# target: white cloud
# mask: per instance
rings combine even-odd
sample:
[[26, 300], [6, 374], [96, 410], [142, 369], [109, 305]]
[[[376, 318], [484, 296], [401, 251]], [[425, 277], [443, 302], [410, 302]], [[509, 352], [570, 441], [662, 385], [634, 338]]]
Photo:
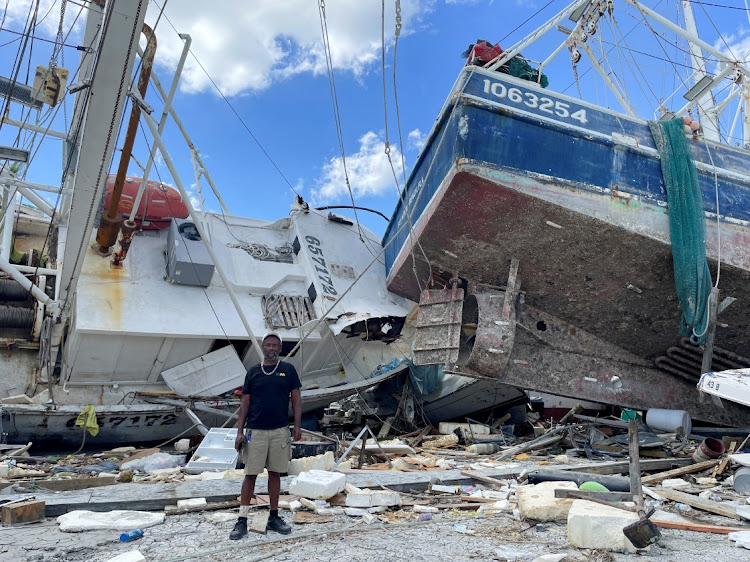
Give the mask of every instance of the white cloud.
[[420, 129], [414, 129], [408, 133], [407, 146], [409, 149], [416, 150], [421, 150], [425, 143], [427, 139], [427, 135], [421, 132]]
[[[376, 132], [368, 132], [359, 139], [360, 146], [359, 151], [346, 157], [346, 166], [351, 186], [355, 199], [365, 196], [377, 196], [396, 188], [393, 172], [384, 151], [384, 142]], [[321, 176], [317, 182], [318, 187], [312, 191], [312, 200], [314, 204], [343, 201], [349, 198], [342, 161], [341, 157], [333, 157], [323, 167]], [[390, 155], [397, 178], [402, 179], [401, 155], [397, 147], [391, 146]]]
[[713, 47], [725, 53], [730, 57], [746, 61], [750, 55], [750, 31], [746, 28], [740, 28], [736, 34], [732, 34], [724, 35], [722, 39], [716, 41]]
[[[60, 17], [60, 0], [40, 0], [36, 14], [36, 31], [38, 35], [53, 38], [57, 35]], [[36, 4], [36, 0], [14, 0], [6, 3], [4, 28], [16, 31], [22, 31], [26, 23], [33, 21], [33, 8]], [[66, 9], [63, 30], [64, 37], [67, 33], [75, 20], [76, 24], [73, 34], [74, 36], [82, 30], [86, 14], [86, 8], [68, 2]], [[75, 19], [81, 12], [81, 18]]]
[[[219, 2], [207, 3], [203, 0], [174, 0], [167, 4], [165, 14], [158, 26], [157, 35], [159, 44], [156, 66], [174, 68], [179, 58], [183, 44], [171, 26], [179, 32], [191, 35], [193, 52], [224, 94], [231, 95], [267, 88], [273, 83], [300, 73], [322, 74], [327, 71], [317, 2], [306, 0], [255, 0], [251, 2]], [[344, 0], [327, 0], [326, 5], [326, 20], [334, 68], [359, 76], [365, 74], [379, 62], [381, 40], [380, 33], [381, 3]], [[193, 57], [189, 56], [183, 72], [182, 89], [189, 92], [215, 91], [208, 78]], [[431, 10], [434, 1], [402, 0], [403, 33], [409, 33], [409, 24], [415, 24], [421, 15]], [[395, 25], [394, 7], [389, 1], [386, 11], [387, 40], [392, 42]], [[153, 1], [150, 6], [147, 21], [154, 24], [160, 10]]]

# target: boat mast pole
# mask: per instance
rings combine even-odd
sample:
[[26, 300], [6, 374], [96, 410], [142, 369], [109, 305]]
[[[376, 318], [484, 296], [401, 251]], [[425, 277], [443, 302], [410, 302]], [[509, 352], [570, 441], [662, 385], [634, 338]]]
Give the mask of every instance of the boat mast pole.
[[[719, 128], [716, 113], [710, 108], [713, 104], [711, 89], [707, 88], [705, 92], [701, 94], [696, 102], [696, 106], [701, 119], [704, 136], [706, 139], [718, 142], [720, 141]], [[708, 75], [705, 70], [705, 61], [701, 47], [689, 40], [690, 55], [693, 68], [693, 82], [695, 86]], [[682, 4], [684, 13], [686, 31], [698, 38], [698, 33], [691, 2], [687, 0], [683, 0]]]
[[[193, 207], [189, 197], [167, 150], [161, 139], [156, 121], [144, 111], [142, 115], [153, 137], [154, 144], [159, 150], [162, 155], [164, 162], [171, 174], [176, 186], [179, 191], [188, 210], [190, 216], [196, 227], [216, 269], [249, 337], [251, 342], [261, 361], [263, 360], [263, 352], [255, 336], [235, 294], [230, 281], [227, 277], [213, 249], [199, 216]], [[137, 96], [137, 92], [133, 90], [132, 94], [134, 103], [142, 102]]]

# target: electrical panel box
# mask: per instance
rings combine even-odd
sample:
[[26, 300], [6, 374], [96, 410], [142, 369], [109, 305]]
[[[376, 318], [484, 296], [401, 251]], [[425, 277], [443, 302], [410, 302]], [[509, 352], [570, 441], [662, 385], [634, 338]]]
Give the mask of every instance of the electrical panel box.
[[180, 219], [174, 218], [171, 222], [168, 233], [167, 250], [167, 279], [173, 283], [205, 287], [209, 287], [214, 271], [214, 265], [195, 224], [190, 219]]

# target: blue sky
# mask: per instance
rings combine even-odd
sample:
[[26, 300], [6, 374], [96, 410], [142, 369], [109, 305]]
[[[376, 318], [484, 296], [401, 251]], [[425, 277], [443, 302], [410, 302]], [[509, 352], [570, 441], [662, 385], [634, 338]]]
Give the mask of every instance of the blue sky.
[[[351, 204], [344, 177], [324, 54], [318, 4], [315, 0], [275, 0], [235, 1], [167, 0], [163, 17], [158, 15], [166, 0], [151, 2], [147, 20], [153, 24], [159, 18], [156, 71], [164, 86], [169, 84], [181, 47], [177, 32], [188, 33], [193, 37], [192, 50], [174, 105], [233, 214], [273, 220], [286, 216], [295, 191], [317, 205]], [[408, 173], [464, 61], [459, 54], [479, 37], [507, 47], [568, 4], [568, 0], [401, 0], [402, 27], [396, 64], [400, 124], [396, 119], [393, 79], [394, 0], [385, 1], [387, 131], [400, 185], [402, 181], [398, 124], [403, 137], [403, 156]], [[327, 0], [325, 4], [341, 128], [349, 176], [356, 203], [390, 215], [397, 199], [397, 185], [383, 152], [385, 128], [381, 40], [381, 2], [377, 0]], [[670, 87], [675, 80], [673, 70], [644, 30], [631, 31], [641, 22], [623, 5], [616, 14], [618, 28], [609, 30], [635, 48], [654, 55], [641, 64], [644, 76], [627, 79], [633, 63], [624, 55], [612, 63], [612, 72], [635, 86], [634, 98], [645, 117], [653, 117], [648, 107], [649, 90]], [[726, 46], [747, 51], [748, 17], [744, 0], [719, 0], [694, 7], [707, 42], [721, 46], [716, 29], [728, 37]], [[22, 31], [31, 1], [9, 0], [0, 36], [0, 74], [9, 76], [21, 43], [11, 31]], [[59, 141], [51, 140], [39, 154], [27, 177], [32, 182], [59, 183]], [[164, 135], [184, 183], [194, 184], [188, 149], [174, 127], [169, 127]], [[569, 56], [563, 53], [547, 71], [553, 89], [577, 96]], [[39, 0], [39, 20], [49, 11], [36, 30], [39, 38], [54, 38], [58, 29], [60, 0]], [[589, 65], [585, 59], [578, 66], [583, 98], [616, 107], [613, 97], [585, 83]], [[27, 49], [19, 78], [24, 79], [29, 59], [32, 68], [49, 60], [50, 44], [35, 40], [30, 57]], [[65, 66], [75, 70], [82, 27], [80, 19], [66, 41]], [[547, 48], [564, 38], [554, 31], [544, 42], [523, 51], [526, 56], [539, 61]], [[681, 2], [651, 0], [644, 3], [674, 17]], [[360, 213], [360, 220], [380, 234], [387, 222], [372, 214]], [[66, 34], [82, 5], [68, 0], [64, 28]], [[207, 210], [218, 210], [218, 204], [204, 182], [203, 193]], [[13, 142], [11, 127], [3, 126], [0, 136], [4, 145]], [[274, 162], [270, 162], [237, 117], [235, 110]], [[162, 180], [173, 183], [162, 162], [156, 167]], [[143, 143], [139, 137], [136, 155], [145, 162]], [[157, 108], [162, 107], [151, 91], [149, 98]], [[54, 128], [63, 129], [60, 111]], [[67, 100], [68, 116], [73, 99]], [[129, 173], [140, 175], [133, 165]]]

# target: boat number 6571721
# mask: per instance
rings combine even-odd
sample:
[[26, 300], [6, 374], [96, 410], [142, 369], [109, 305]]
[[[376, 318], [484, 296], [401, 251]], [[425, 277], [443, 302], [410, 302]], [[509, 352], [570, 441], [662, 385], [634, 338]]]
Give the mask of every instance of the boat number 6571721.
[[524, 92], [517, 88], [513, 87], [508, 88], [502, 83], [484, 79], [484, 93], [493, 95], [498, 98], [506, 98], [513, 103], [526, 106], [532, 109], [558, 116], [559, 117], [577, 120], [583, 124], [587, 123], [586, 109], [581, 109], [571, 112], [570, 105], [559, 100], [555, 101], [547, 97], [539, 97], [535, 93], [527, 91]]
[[327, 295], [336, 296], [337, 292], [333, 286], [333, 284], [330, 273], [327, 268], [320, 242], [317, 238], [308, 235], [304, 238], [308, 244], [308, 251], [312, 254], [311, 258], [314, 264], [317, 276], [320, 280], [322, 289]]

